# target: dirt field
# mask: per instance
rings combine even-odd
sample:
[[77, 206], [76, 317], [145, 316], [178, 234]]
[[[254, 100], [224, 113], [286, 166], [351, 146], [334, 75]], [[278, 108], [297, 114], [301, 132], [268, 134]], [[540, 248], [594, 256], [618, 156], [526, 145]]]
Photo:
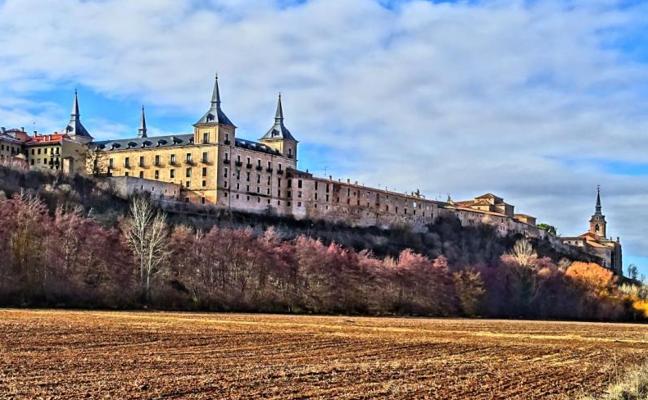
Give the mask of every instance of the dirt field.
[[648, 326], [575, 323], [418, 319], [289, 316], [220, 314], [36, 311], [0, 310], [0, 398], [278, 398], [359, 398], [518, 399], [553, 398], [599, 391], [626, 367], [648, 359]]

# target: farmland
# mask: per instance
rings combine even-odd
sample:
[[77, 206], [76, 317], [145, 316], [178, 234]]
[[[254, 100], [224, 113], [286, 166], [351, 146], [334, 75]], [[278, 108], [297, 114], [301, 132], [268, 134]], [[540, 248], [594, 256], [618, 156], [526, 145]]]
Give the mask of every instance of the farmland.
[[331, 317], [231, 314], [0, 310], [0, 398], [260, 398], [423, 398], [456, 399], [470, 398], [499, 399], [561, 398], [600, 391], [627, 368], [648, 360], [648, 325], [480, 320]]

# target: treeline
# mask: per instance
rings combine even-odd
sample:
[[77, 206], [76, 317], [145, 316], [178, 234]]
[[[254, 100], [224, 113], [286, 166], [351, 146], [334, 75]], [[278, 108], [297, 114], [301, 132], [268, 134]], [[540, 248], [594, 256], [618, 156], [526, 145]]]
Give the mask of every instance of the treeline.
[[623, 320], [640, 319], [646, 308], [646, 289], [638, 286], [619, 287], [611, 272], [594, 264], [561, 262], [557, 265], [548, 257], [539, 257], [529, 242], [522, 239], [493, 262], [471, 265], [450, 263], [444, 255], [431, 258], [405, 249], [396, 256], [378, 257], [367, 251], [358, 251], [302, 235], [286, 241], [271, 228], [263, 232], [217, 227], [204, 231], [180, 225], [169, 225], [164, 217], [144, 199], [133, 200], [128, 217], [107, 228], [80, 210], [59, 208], [53, 214], [41, 200], [26, 194], [0, 200], [0, 306], [40, 306], [174, 309], [193, 310], [388, 315], [467, 316]]

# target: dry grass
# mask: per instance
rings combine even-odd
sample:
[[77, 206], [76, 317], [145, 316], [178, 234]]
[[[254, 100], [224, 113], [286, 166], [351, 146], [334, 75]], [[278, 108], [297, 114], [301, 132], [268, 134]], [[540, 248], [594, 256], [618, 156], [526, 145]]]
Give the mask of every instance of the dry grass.
[[648, 400], [648, 363], [631, 369], [624, 375], [622, 379], [611, 385], [601, 396], [587, 396], [582, 398], [581, 400]]
[[555, 399], [602, 393], [624, 368], [648, 362], [648, 326], [637, 325], [476, 320], [325, 317], [225, 314], [42, 311], [0, 310], [0, 398], [190, 398], [213, 399], [266, 398], [287, 399], [320, 398], [362, 399], [385, 398], [476, 399]]

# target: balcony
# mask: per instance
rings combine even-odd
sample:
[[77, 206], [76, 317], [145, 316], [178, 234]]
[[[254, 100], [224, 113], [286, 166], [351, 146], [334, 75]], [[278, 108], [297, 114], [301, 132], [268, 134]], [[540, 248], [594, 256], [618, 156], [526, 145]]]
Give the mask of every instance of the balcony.
[[169, 163], [169, 165], [173, 166], [177, 166], [176, 167], [180, 165], [177, 161], [178, 160], [170, 160]]
[[195, 162], [191, 159], [186, 159], [185, 162], [186, 164], [191, 166], [195, 166]]
[[224, 164], [228, 164], [228, 165], [230, 164], [230, 160], [228, 159], [224, 159], [223, 162]]
[[253, 165], [251, 163], [247, 163], [246, 166], [247, 169], [251, 169]]
[[211, 164], [209, 160], [205, 158], [204, 157], [201, 161], [202, 163], [206, 165], [210, 165]]
[[226, 145], [230, 145], [231, 143], [231, 141], [229, 140], [225, 140], [224, 143]]
[[262, 171], [263, 169], [263, 167], [259, 165], [257, 165], [255, 169], [258, 171]]
[[266, 172], [271, 173], [273, 172], [273, 168], [269, 167], [267, 169], [266, 167]]
[[124, 168], [128, 169], [132, 168], [131, 167], [129, 163], [125, 163], [124, 166]]
[[236, 167], [241, 167], [243, 165], [241, 161], [236, 161], [235, 164]]
[[282, 175], [283, 175], [284, 171], [285, 170], [280, 169], [278, 171], [277, 169], [277, 174]]

